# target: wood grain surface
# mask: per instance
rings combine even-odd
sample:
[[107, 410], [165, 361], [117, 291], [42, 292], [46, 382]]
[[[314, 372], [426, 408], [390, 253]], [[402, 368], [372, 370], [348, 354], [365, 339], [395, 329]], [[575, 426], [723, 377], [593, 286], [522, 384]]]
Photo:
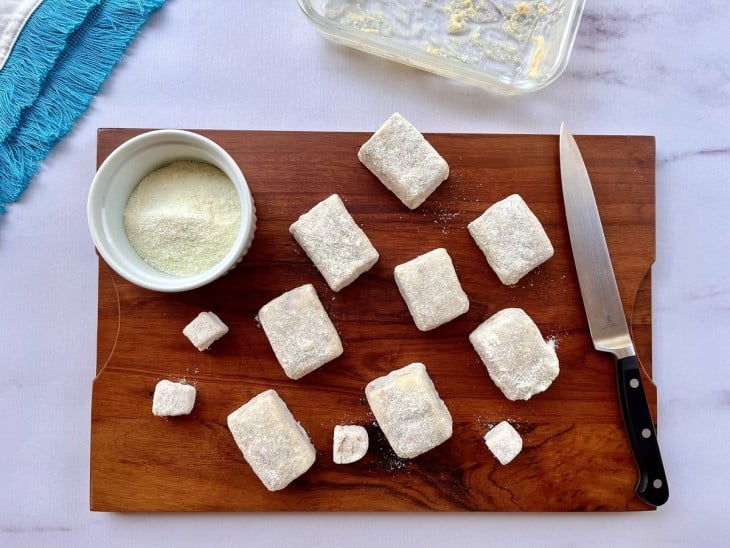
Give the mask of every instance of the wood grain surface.
[[[180, 294], [164, 294], [141, 289], [125, 281], [99, 260], [98, 358], [91, 414], [90, 507], [100, 511], [420, 511], [424, 510], [543, 511], [650, 510], [634, 495], [636, 471], [622, 425], [612, 357], [592, 350], [570, 250], [560, 186], [557, 135], [430, 134], [426, 136], [452, 167], [450, 177], [419, 209], [410, 212], [357, 161], [357, 149], [370, 135], [366, 133], [199, 131], [222, 145], [238, 162], [253, 192], [259, 222], [251, 251], [233, 272], [204, 288]], [[654, 138], [642, 136], [577, 136], [596, 192], [624, 306], [646, 376], [652, 412], [656, 420], [656, 392], [651, 381], [651, 266], [654, 260]], [[396, 458], [373, 419], [363, 393], [369, 380], [415, 361], [423, 361], [454, 419], [454, 437], [434, 450], [408, 462]], [[249, 469], [226, 427], [226, 415], [268, 387], [276, 389], [309, 434], [318, 452], [315, 466], [281, 492], [269, 493]], [[514, 305], [526, 309], [546, 337], [555, 338], [562, 372], [550, 388], [528, 401], [509, 402], [496, 387], [468, 341], [468, 334], [494, 312]], [[345, 350], [341, 357], [296, 382], [286, 378], [254, 317], [261, 306], [283, 291], [312, 282], [341, 335]], [[375, 267], [339, 293], [333, 293], [287, 231], [296, 217], [332, 193], [338, 193], [381, 254]], [[467, 232], [466, 225], [496, 201], [512, 193], [520, 193], [543, 224], [556, 250], [554, 257], [511, 287], [502, 286]], [[415, 327], [393, 280], [393, 267], [438, 246], [448, 249], [471, 305], [467, 314], [433, 331], [421, 334]], [[151, 414], [152, 393], [159, 379], [183, 379], [197, 387], [198, 398], [191, 416], [163, 419]], [[330, 451], [335, 424], [363, 424], [370, 433], [371, 448], [365, 458], [352, 465], [334, 465]], [[482, 442], [488, 427], [508, 419], [524, 437], [524, 451], [511, 463], [502, 467]], [[181, 333], [182, 328], [202, 310], [216, 311], [231, 331], [202, 354]], [[124, 141], [142, 129], [101, 129], [98, 134], [98, 163]]]

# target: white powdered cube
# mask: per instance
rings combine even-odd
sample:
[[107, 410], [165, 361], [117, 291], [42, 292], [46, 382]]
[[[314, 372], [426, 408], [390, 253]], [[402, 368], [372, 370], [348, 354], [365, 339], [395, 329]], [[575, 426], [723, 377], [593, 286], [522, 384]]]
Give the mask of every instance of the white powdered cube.
[[152, 409], [153, 416], [175, 416], [188, 415], [192, 410], [194, 406], [196, 397], [196, 388], [187, 384], [166, 380], [162, 380], [157, 383], [154, 391]]
[[333, 441], [333, 461], [337, 464], [349, 464], [357, 461], [364, 457], [369, 447], [369, 439], [367, 431], [363, 426], [357, 425], [336, 425], [334, 428]]
[[485, 443], [489, 449], [502, 465], [506, 465], [510, 462], [521, 452], [523, 444], [522, 439], [518, 432], [506, 421], [502, 421], [486, 433], [484, 437]]
[[287, 376], [292, 379], [298, 379], [341, 355], [343, 351], [341, 340], [336, 330], [319, 298], [313, 285], [306, 284], [283, 294], [263, 306], [258, 313], [258, 319], [265, 333], [277, 359]]
[[395, 280], [400, 292], [406, 303], [416, 325], [419, 330], [426, 331], [436, 328], [467, 312], [469, 308], [469, 301], [459, 282], [453, 263], [447, 251], [441, 247], [395, 267], [394, 272]]
[[415, 209], [423, 203], [449, 175], [449, 167], [447, 163], [417, 129], [398, 113], [394, 113], [371, 137], [359, 150], [358, 158], [376, 177], [410, 209]]
[[377, 262], [379, 255], [362, 229], [356, 224], [339, 196], [334, 194], [316, 205], [291, 225], [288, 229], [323, 276], [333, 291], [338, 291], [350, 284], [362, 274], [370, 269]]
[[276, 391], [269, 389], [254, 397], [227, 417], [228, 427], [245, 460], [269, 491], [277, 491], [284, 488], [307, 471], [315, 461], [316, 451], [307, 433], [297, 421]]
[[429, 376], [423, 363], [413, 363], [372, 381], [365, 387], [366, 397], [377, 422], [397, 456], [401, 458], [414, 458], [436, 447], [450, 438], [452, 434], [452, 418]]
[[553, 256], [554, 249], [541, 223], [519, 194], [513, 194], [489, 207], [481, 216], [468, 224], [468, 230], [501, 282], [506, 285], [513, 285], [529, 272]]
[[219, 339], [228, 332], [228, 328], [217, 315], [212, 312], [202, 312], [183, 329], [183, 333], [193, 344], [198, 350], [203, 351], [209, 348], [212, 343]]
[[492, 380], [509, 400], [528, 400], [534, 395], [544, 391], [550, 386], [559, 373], [559, 361], [553, 345], [544, 340], [537, 326], [524, 310], [517, 308], [508, 308], [498, 312], [485, 321], [470, 334], [469, 340], [485, 365]]

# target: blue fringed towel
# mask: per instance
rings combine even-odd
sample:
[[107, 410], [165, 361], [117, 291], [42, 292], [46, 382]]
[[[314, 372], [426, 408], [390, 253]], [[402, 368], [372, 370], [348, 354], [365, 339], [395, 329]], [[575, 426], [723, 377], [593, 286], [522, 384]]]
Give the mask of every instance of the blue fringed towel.
[[128, 45], [151, 15], [166, 0], [0, 0], [0, 214], [4, 213], [6, 204], [14, 202], [26, 188], [42, 161], [86, 109], [113, 68], [123, 55]]

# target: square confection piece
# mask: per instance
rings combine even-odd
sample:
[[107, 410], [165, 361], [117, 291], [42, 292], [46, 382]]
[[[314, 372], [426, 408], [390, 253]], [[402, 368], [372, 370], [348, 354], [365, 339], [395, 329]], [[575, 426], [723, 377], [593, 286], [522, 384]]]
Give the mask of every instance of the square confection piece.
[[192, 410], [194, 406], [196, 397], [196, 388], [187, 384], [166, 380], [162, 380], [157, 383], [154, 391], [152, 409], [153, 416], [175, 416], [188, 415]]
[[313, 285], [306, 284], [281, 295], [262, 307], [258, 314], [258, 319], [265, 333], [277, 359], [287, 376], [292, 379], [298, 379], [341, 355], [343, 351], [341, 340], [319, 298]]
[[333, 461], [337, 464], [349, 464], [360, 460], [367, 452], [369, 445], [369, 438], [367, 430], [363, 426], [357, 425], [336, 425], [334, 429], [333, 438]]
[[362, 229], [356, 224], [339, 196], [334, 194], [316, 205], [290, 226], [290, 232], [323, 276], [333, 291], [338, 291], [350, 284], [363, 273], [367, 271], [377, 262], [379, 255]]
[[438, 248], [395, 267], [394, 272], [395, 280], [400, 292], [406, 303], [416, 325], [419, 330], [426, 331], [436, 328], [467, 312], [469, 308], [469, 300], [462, 288], [450, 257], [445, 249]]
[[523, 445], [522, 439], [518, 432], [506, 421], [502, 421], [486, 433], [484, 437], [485, 443], [489, 449], [502, 465], [506, 465], [510, 462], [521, 452]]
[[394, 113], [371, 137], [359, 150], [358, 158], [376, 177], [410, 209], [415, 209], [423, 203], [449, 175], [449, 167], [447, 163], [417, 129], [398, 113]]
[[277, 491], [284, 488], [307, 471], [315, 461], [316, 451], [307, 433], [297, 421], [276, 391], [270, 389], [257, 395], [228, 416], [227, 423], [235, 441], [248, 464], [269, 491]]
[[552, 257], [554, 249], [541, 223], [518, 194], [513, 194], [489, 207], [481, 216], [468, 224], [468, 231], [484, 254], [489, 264], [504, 285], [513, 285], [529, 272]]
[[203, 351], [209, 348], [212, 343], [219, 339], [228, 332], [228, 328], [217, 315], [212, 312], [202, 312], [183, 329], [183, 333], [193, 344], [198, 350]]
[[553, 345], [544, 340], [537, 326], [524, 310], [517, 308], [508, 308], [498, 312], [485, 321], [470, 334], [469, 340], [485, 365], [492, 380], [509, 400], [528, 400], [535, 394], [545, 391], [559, 374], [559, 362]]
[[380, 427], [397, 456], [401, 458], [414, 458], [436, 447], [452, 436], [452, 418], [429, 376], [423, 363], [413, 363], [370, 382], [365, 389], [367, 400]]

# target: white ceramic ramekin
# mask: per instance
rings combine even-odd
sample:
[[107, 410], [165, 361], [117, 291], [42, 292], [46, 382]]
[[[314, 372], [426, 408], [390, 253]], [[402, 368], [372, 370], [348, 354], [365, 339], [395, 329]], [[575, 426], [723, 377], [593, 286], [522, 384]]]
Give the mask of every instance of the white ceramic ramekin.
[[[246, 180], [237, 164], [225, 150], [213, 141], [196, 133], [180, 130], [155, 130], [137, 136], [127, 141], [114, 150], [100, 166], [92, 182], [87, 202], [87, 214], [90, 233], [100, 255], [112, 269], [127, 280], [143, 288], [166, 292], [180, 292], [200, 287], [209, 283], [230, 271], [246, 254], [252, 243], [256, 226], [256, 218], [254, 202]], [[234, 244], [220, 262], [206, 271], [190, 276], [177, 276], [157, 270], [144, 261], [137, 253], [128, 240], [124, 226], [123, 214], [129, 196], [141, 179], [151, 172], [165, 165], [178, 160], [195, 160], [209, 163], [225, 173], [237, 189], [241, 206], [241, 225]]]

